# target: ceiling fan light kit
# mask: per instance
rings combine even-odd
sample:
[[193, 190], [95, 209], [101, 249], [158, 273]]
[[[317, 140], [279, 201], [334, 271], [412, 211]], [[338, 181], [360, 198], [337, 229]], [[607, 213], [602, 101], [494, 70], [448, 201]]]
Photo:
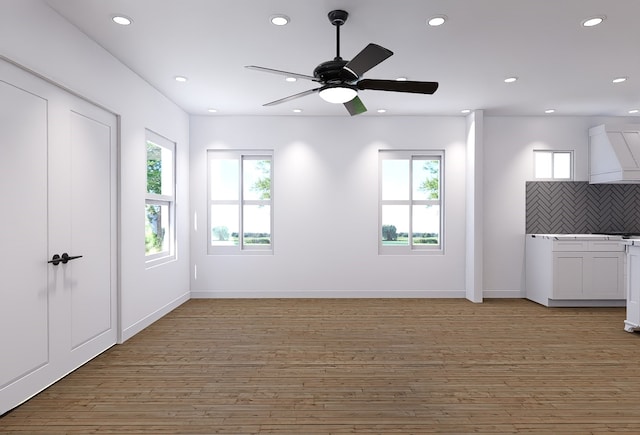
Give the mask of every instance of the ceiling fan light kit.
[[322, 88], [319, 92], [320, 97], [325, 101], [336, 104], [342, 104], [350, 101], [357, 96], [357, 91], [352, 88], [339, 85], [331, 86], [333, 85], [327, 85], [326, 87]]
[[336, 27], [336, 55], [334, 59], [321, 63], [314, 69], [313, 76], [250, 65], [245, 68], [293, 77], [306, 79], [311, 81], [318, 82], [321, 86], [271, 102], [265, 104], [264, 106], [272, 106], [318, 92], [323, 100], [336, 104], [343, 104], [351, 116], [366, 112], [366, 108], [358, 96], [358, 90], [372, 90], [426, 94], [433, 94], [438, 88], [438, 82], [402, 81], [392, 80], [362, 79], [363, 74], [391, 56], [393, 52], [376, 44], [370, 43], [350, 61], [343, 60], [340, 54], [340, 27], [345, 24], [349, 14], [343, 10], [334, 10], [328, 13], [329, 22]]

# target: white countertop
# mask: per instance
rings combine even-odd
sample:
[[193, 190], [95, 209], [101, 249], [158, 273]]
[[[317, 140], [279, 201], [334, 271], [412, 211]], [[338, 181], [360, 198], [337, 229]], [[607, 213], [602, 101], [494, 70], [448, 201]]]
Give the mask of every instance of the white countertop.
[[[591, 241], [601, 241], [606, 240], [623, 241], [622, 236], [618, 235], [592, 234], [528, 234], [527, 236], [538, 238], [548, 239], [555, 240], [568, 240]], [[640, 239], [625, 239], [624, 242], [635, 240], [640, 247]]]

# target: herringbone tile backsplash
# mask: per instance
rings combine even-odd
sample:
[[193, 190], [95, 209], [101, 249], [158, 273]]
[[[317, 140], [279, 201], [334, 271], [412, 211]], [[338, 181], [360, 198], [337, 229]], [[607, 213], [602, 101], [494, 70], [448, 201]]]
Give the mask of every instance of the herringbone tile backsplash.
[[526, 232], [536, 234], [558, 234], [628, 232], [640, 233], [640, 185], [630, 184], [590, 184], [586, 182], [526, 182]]

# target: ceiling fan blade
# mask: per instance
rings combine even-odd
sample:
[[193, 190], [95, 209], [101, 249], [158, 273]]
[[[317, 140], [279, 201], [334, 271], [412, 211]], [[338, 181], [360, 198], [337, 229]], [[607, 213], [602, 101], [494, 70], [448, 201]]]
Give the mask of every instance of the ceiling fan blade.
[[366, 108], [359, 97], [360, 96], [355, 96], [353, 99], [345, 103], [344, 104], [345, 107], [349, 112], [351, 116], [357, 115], [366, 112], [367, 110]]
[[310, 95], [319, 91], [323, 87], [319, 87], [319, 88], [312, 89], [296, 94], [277, 100], [265, 104], [262, 106], [272, 106], [276, 105], [295, 99], [305, 96]]
[[354, 72], [360, 78], [364, 73], [377, 65], [389, 57], [393, 55], [393, 52], [376, 44], [370, 43], [359, 53], [343, 67]]
[[388, 91], [427, 94], [432, 94], [437, 90], [439, 85], [438, 82], [405, 81], [368, 79], [362, 79], [356, 85], [359, 90], [373, 90]]
[[244, 67], [253, 70], [265, 72], [282, 75], [289, 77], [293, 77], [315, 81], [320, 81], [312, 76], [301, 74], [295, 73], [279, 70], [263, 67], [250, 65]]

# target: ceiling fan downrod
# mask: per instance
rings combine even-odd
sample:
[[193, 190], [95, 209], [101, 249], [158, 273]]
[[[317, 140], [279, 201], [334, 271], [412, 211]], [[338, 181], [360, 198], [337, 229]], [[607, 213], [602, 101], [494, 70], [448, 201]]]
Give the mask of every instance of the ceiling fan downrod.
[[348, 12], [341, 10], [334, 10], [328, 13], [329, 22], [336, 27], [336, 55], [335, 60], [342, 60], [340, 53], [340, 28], [346, 21], [348, 17]]

